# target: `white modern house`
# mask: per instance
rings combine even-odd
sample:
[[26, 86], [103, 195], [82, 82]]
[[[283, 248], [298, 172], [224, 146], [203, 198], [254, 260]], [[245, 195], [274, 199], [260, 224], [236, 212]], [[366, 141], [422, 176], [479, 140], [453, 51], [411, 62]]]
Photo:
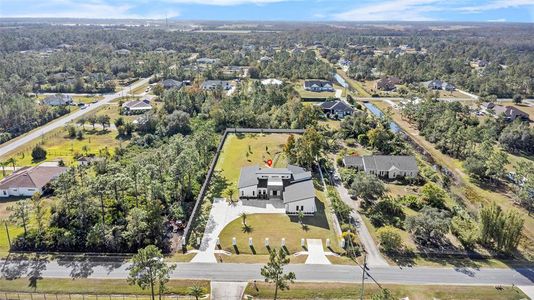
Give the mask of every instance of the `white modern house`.
[[39, 165], [41, 166], [29, 167], [24, 167], [16, 171], [12, 174], [6, 177], [0, 181], [0, 197], [8, 197], [12, 196], [17, 197], [31, 197], [35, 192], [43, 193], [50, 182], [68, 169], [65, 167], [49, 166]]
[[312, 215], [316, 212], [315, 197], [315, 190], [313, 184], [311, 172], [307, 171], [301, 167], [290, 165], [286, 168], [260, 168], [258, 165], [242, 167], [238, 184], [239, 194], [239, 199], [277, 200], [279, 200], [283, 202], [287, 214], [295, 214], [302, 212], [308, 215]]

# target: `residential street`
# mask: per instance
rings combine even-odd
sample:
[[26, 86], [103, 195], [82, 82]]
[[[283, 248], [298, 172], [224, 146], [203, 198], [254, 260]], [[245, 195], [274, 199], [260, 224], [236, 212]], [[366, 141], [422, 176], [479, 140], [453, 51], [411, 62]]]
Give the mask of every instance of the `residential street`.
[[59, 118], [44, 125], [31, 132], [18, 137], [0, 146], [0, 157], [35, 139], [55, 129], [63, 127], [66, 124], [107, 104], [114, 100], [123, 96], [127, 91], [132, 90], [147, 83], [151, 79], [149, 78], [142, 79], [123, 89], [123, 91], [112, 94], [108, 94], [104, 95], [104, 98], [96, 103], [89, 105], [86, 109], [80, 110]]
[[[405, 284], [440, 284], [463, 285], [514, 285], [532, 286], [534, 278], [534, 268], [506, 269], [477, 269], [465, 267], [449, 268], [427, 268], [423, 267], [411, 268], [385, 267], [370, 267], [369, 274], [380, 284], [390, 283]], [[81, 278], [116, 279], [127, 278], [130, 264], [116, 261], [106, 261], [70, 260], [44, 261], [32, 261], [22, 260], [6, 262], [1, 260], [2, 267], [2, 275], [7, 278], [28, 277], [47, 278]], [[243, 282], [253, 280], [264, 280], [259, 271], [263, 265], [259, 264], [195, 263], [178, 263], [177, 268], [171, 276], [175, 279], [201, 279], [217, 281], [226, 281]], [[292, 264], [286, 267], [285, 270], [295, 272], [298, 281], [336, 282], [359, 282], [361, 278], [361, 268], [356, 266], [333, 265]]]

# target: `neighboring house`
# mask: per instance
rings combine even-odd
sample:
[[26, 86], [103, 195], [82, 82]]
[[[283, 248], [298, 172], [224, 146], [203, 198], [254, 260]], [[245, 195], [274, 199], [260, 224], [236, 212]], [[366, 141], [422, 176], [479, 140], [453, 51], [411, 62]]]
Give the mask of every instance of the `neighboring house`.
[[124, 49], [120, 49], [113, 52], [117, 54], [119, 55], [124, 56], [125, 56], [130, 54], [131, 52], [130, 50]]
[[448, 83], [445, 82], [442, 87], [443, 89], [443, 90], [451, 92], [456, 90], [456, 88], [454, 84]]
[[265, 79], [261, 81], [262, 85], [274, 85], [279, 86], [283, 84], [283, 81], [276, 79]]
[[316, 213], [315, 196], [315, 191], [312, 179], [312, 174], [301, 167], [290, 165], [286, 168], [261, 168], [256, 165], [241, 168], [240, 178], [238, 182], [239, 196], [240, 199], [251, 199], [280, 200], [284, 203], [287, 214], [296, 214], [299, 212], [310, 215]]
[[327, 101], [320, 104], [318, 104], [326, 115], [330, 117], [334, 117], [340, 119], [345, 117], [345, 116], [353, 114], [354, 110], [353, 108], [343, 101], [335, 100], [337, 101]]
[[73, 100], [71, 96], [69, 95], [61, 94], [57, 94], [55, 95], [47, 96], [46, 98], [42, 100], [43, 105], [54, 106], [62, 106], [71, 105], [73, 104]]
[[151, 105], [149, 100], [145, 99], [146, 100], [133, 100], [122, 104], [122, 107], [125, 113], [130, 114], [138, 114], [146, 112], [150, 110], [152, 110], [152, 105]]
[[273, 58], [268, 56], [264, 56], [260, 58], [259, 61], [262, 62], [269, 62], [273, 60]]
[[215, 64], [219, 62], [220, 61], [219, 59], [203, 58], [198, 58], [197, 61], [197, 63], [202, 64]]
[[328, 81], [318, 80], [308, 80], [304, 81], [304, 89], [308, 91], [321, 92], [326, 91], [330, 92], [334, 92], [334, 89], [332, 83]]
[[221, 88], [224, 90], [230, 90], [232, 87], [230, 81], [215, 80], [207, 80], [202, 83], [201, 88], [204, 90], [215, 90]]
[[431, 80], [433, 81], [426, 82], [425, 85], [428, 89], [433, 90], [441, 90], [443, 86], [443, 82], [440, 80]]
[[163, 81], [162, 80], [162, 85], [164, 89], [171, 89], [176, 88], [174, 89], [179, 89], [184, 85], [183, 82], [178, 81], [173, 79], [167, 79]]
[[512, 121], [516, 120], [518, 118], [525, 120], [529, 120], [529, 114], [528, 114], [517, 108], [512, 106], [505, 106], [505, 107], [498, 105], [494, 105], [493, 110], [495, 112], [495, 116], [497, 117], [503, 114], [507, 120]]
[[492, 102], [484, 102], [481, 104], [481, 108], [486, 111], [489, 110], [493, 110], [495, 106], [496, 105]]
[[384, 77], [376, 82], [375, 88], [379, 90], [387, 91], [391, 91], [395, 89], [396, 85], [401, 84], [402, 80], [396, 77]]
[[41, 166], [29, 167], [24, 167], [16, 171], [12, 174], [0, 180], [0, 197], [20, 196], [29, 197], [37, 192], [42, 193], [47, 189], [49, 183], [68, 169], [66, 167], [48, 166]]
[[418, 174], [418, 167], [415, 158], [412, 156], [396, 156], [375, 155], [371, 156], [345, 156], [343, 159], [344, 166], [348, 168], [353, 168], [360, 171], [363, 171], [368, 174], [373, 174], [377, 176], [390, 178], [391, 179], [401, 177], [416, 177]]
[[77, 161], [79, 165], [86, 166], [90, 165], [96, 162], [104, 160], [102, 157], [90, 156], [85, 156], [78, 158]]

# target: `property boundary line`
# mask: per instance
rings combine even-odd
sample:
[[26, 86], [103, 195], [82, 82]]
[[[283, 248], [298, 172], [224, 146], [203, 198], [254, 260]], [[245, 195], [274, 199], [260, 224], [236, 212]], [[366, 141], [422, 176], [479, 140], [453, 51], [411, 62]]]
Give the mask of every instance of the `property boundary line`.
[[213, 173], [228, 134], [250, 133], [283, 134], [303, 134], [306, 129], [282, 129], [260, 128], [227, 128], [224, 132], [211, 163], [202, 186], [197, 197], [195, 204], [188, 221], [182, 238], [182, 250], [186, 252], [187, 243], [191, 234], [193, 222], [196, 217], [207, 192]]

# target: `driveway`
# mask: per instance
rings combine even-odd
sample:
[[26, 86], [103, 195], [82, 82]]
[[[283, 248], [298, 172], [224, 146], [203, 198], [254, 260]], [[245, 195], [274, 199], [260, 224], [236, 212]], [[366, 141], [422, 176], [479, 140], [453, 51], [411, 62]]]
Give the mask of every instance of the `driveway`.
[[322, 241], [321, 239], [307, 239], [308, 255], [305, 264], [331, 264], [329, 260], [327, 258], [324, 251]]
[[268, 201], [264, 201], [265, 205], [264, 207], [258, 206], [245, 205], [240, 201], [235, 204], [230, 204], [224, 199], [218, 198], [214, 200], [210, 214], [198, 253], [196, 255], [192, 260], [192, 262], [212, 263], [216, 263], [215, 251], [217, 238], [227, 224], [240, 217], [243, 212], [250, 214], [266, 213], [269, 214], [276, 213], [285, 214], [285, 209], [276, 207], [272, 204], [268, 203]]
[[353, 209], [351, 215], [356, 224], [357, 229], [359, 238], [367, 254], [367, 262], [368, 266], [372, 267], [383, 266], [388, 266], [388, 264], [381, 254], [378, 248], [358, 211], [359, 207], [355, 201], [351, 199], [348, 190], [340, 183], [336, 183], [336, 188], [339, 194], [341, 199]]
[[245, 289], [247, 285], [247, 282], [228, 282], [212, 281], [210, 285], [211, 285], [211, 291], [210, 300], [239, 300], [243, 299], [243, 294]]

